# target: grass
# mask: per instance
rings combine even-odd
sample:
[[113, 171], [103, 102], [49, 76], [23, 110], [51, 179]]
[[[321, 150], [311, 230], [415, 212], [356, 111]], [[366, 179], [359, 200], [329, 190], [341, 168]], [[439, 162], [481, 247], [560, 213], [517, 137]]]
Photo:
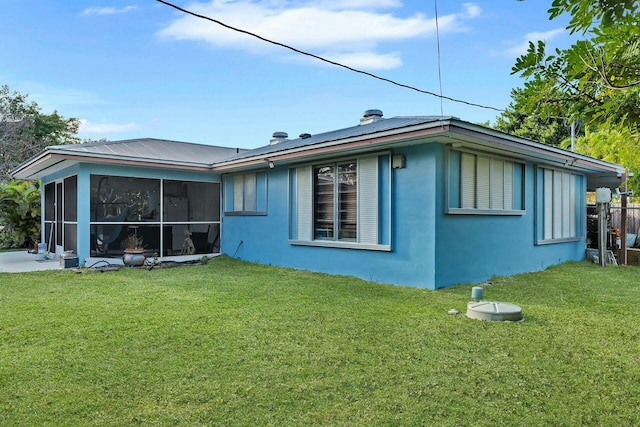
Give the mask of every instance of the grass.
[[471, 293], [471, 285], [433, 291], [370, 283], [357, 279], [256, 265], [219, 257], [206, 265], [157, 270], [127, 269], [118, 272], [77, 274], [67, 271], [0, 275], [0, 424], [10, 426], [57, 425], [77, 426], [152, 425], [329, 425], [466, 426], [517, 425], [521, 426], [640, 425], [640, 327], [638, 319], [640, 269], [632, 267], [601, 267], [586, 263], [568, 263], [542, 272], [496, 279], [485, 290], [485, 298], [520, 305], [527, 319], [521, 323], [488, 323], [446, 314], [452, 307], [464, 312]]

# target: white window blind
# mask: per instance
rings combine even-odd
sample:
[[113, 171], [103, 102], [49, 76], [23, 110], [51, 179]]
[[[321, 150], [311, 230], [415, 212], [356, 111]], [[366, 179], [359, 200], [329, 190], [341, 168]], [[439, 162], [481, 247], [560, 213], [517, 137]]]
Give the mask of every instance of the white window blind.
[[358, 200], [358, 241], [362, 243], [375, 244], [379, 243], [379, 216], [378, 209], [379, 203], [378, 184], [379, 180], [378, 175], [378, 161], [377, 157], [359, 158], [358, 165], [358, 179], [359, 183]]
[[514, 208], [514, 164], [511, 162], [503, 162], [504, 166], [504, 204], [503, 209], [509, 209]]
[[256, 211], [256, 175], [252, 173], [250, 174], [245, 174], [243, 183], [244, 207], [242, 210], [247, 211]]
[[490, 159], [485, 157], [477, 156], [476, 160], [477, 164], [477, 176], [476, 180], [477, 184], [476, 208], [481, 209], [491, 209], [490, 200], [491, 193], [490, 170]]
[[554, 237], [553, 234], [553, 197], [554, 193], [553, 188], [553, 171], [551, 170], [545, 169], [543, 174], [544, 180], [544, 194], [543, 198], [544, 208], [544, 239], [551, 239]]
[[306, 166], [297, 168], [296, 175], [296, 222], [297, 226], [296, 231], [298, 240], [310, 241], [313, 237], [313, 205], [312, 166]]
[[244, 185], [244, 180], [243, 175], [238, 175], [233, 177], [233, 211], [243, 211], [244, 205], [243, 201], [244, 199], [243, 195]]
[[543, 240], [572, 238], [578, 236], [577, 225], [577, 204], [576, 176], [567, 172], [548, 169], [543, 169], [542, 177], [543, 181]]
[[500, 160], [491, 159], [491, 172], [490, 180], [491, 184], [490, 193], [490, 209], [505, 209], [505, 162]]
[[255, 172], [242, 175], [237, 175], [233, 177], [233, 211], [238, 212], [253, 212], [257, 210], [257, 178]]
[[475, 201], [476, 193], [476, 159], [475, 155], [465, 153], [461, 153], [461, 208], [475, 209], [476, 205]]
[[460, 207], [464, 209], [493, 210], [514, 210], [514, 176], [515, 170], [513, 162], [467, 153], [461, 153], [460, 162]]

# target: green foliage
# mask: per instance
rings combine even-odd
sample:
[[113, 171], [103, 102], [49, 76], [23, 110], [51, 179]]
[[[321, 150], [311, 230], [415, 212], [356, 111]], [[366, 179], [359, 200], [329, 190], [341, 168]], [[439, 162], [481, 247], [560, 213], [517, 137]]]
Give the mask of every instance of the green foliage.
[[55, 111], [50, 114], [43, 114], [39, 106], [34, 102], [28, 102], [28, 96], [17, 92], [11, 92], [8, 85], [0, 86], [0, 181], [7, 180], [9, 172], [22, 163], [38, 153], [48, 146], [66, 144], [72, 144], [81, 142], [76, 135], [80, 123], [78, 119], [73, 118], [67, 119], [61, 116]]
[[[544, 41], [530, 42], [527, 53], [516, 60], [513, 71], [526, 79], [523, 88], [514, 90], [512, 94], [514, 101], [498, 120], [496, 127], [501, 130], [549, 143], [560, 143], [567, 148], [569, 142], [556, 127], [555, 117], [566, 117], [569, 122], [583, 123], [588, 132], [580, 133], [576, 146], [578, 152], [624, 165], [637, 176], [640, 169], [640, 65], [640, 4], [635, 0], [554, 0], [549, 10], [550, 20], [567, 13], [571, 18], [568, 29], [584, 36], [567, 49], [548, 52]], [[640, 181], [636, 176], [629, 183], [629, 187], [638, 192]]]
[[554, 0], [549, 11], [551, 20], [563, 14], [567, 13], [571, 15], [571, 20], [568, 28], [572, 33], [578, 31], [584, 32], [593, 27], [594, 23], [601, 23], [602, 26], [609, 26], [613, 25], [618, 21], [635, 12], [638, 5], [636, 0]]
[[626, 166], [629, 172], [633, 173], [634, 176], [628, 179], [627, 183], [628, 189], [633, 190], [636, 194], [640, 194], [640, 136], [631, 133], [629, 129], [622, 126], [614, 127], [602, 126], [595, 132], [588, 132], [583, 136], [577, 139], [575, 146], [575, 150], [580, 153], [612, 162], [621, 164]]
[[130, 269], [107, 273], [67, 271], [0, 275], [0, 334], [0, 425], [77, 425], [380, 426], [539, 426], [628, 426], [640, 424], [636, 398], [640, 392], [638, 353], [640, 326], [634, 308], [640, 304], [637, 267], [602, 267], [586, 263], [570, 263], [537, 273], [496, 279], [484, 291], [490, 300], [511, 302], [523, 307], [524, 323], [488, 323], [446, 314], [452, 307], [464, 312], [472, 286], [461, 286], [439, 291], [376, 284], [356, 279], [264, 266], [217, 257], [204, 266], [152, 270]]
[[550, 11], [551, 19], [568, 12], [572, 17], [569, 30], [582, 32], [585, 38], [577, 41], [570, 48], [547, 54], [545, 42], [530, 43], [526, 54], [517, 59], [512, 71], [528, 79], [524, 86], [523, 95], [526, 100], [522, 107], [525, 113], [536, 113], [544, 117], [555, 116], [564, 116], [583, 121], [589, 126], [607, 123], [627, 126], [637, 132], [640, 125], [640, 66], [640, 19], [638, 1], [602, 0], [555, 0]]
[[32, 246], [35, 242], [39, 241], [41, 212], [40, 201], [40, 191], [33, 183], [24, 181], [11, 181], [7, 182], [0, 182], [0, 222], [5, 227], [2, 231], [2, 245], [5, 247], [13, 247]]
[[501, 115], [497, 117], [494, 128], [503, 132], [551, 145], [560, 145], [564, 140], [569, 139], [571, 135], [570, 128], [571, 126], [565, 118], [543, 118], [536, 114], [526, 114], [521, 111], [526, 109], [522, 107], [527, 101], [522, 89], [517, 88], [512, 90], [511, 94], [513, 101]]

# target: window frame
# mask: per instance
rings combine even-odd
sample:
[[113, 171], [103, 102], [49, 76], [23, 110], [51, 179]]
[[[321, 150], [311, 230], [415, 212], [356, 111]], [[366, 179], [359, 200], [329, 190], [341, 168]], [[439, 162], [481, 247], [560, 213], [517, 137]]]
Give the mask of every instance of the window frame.
[[[264, 171], [254, 171], [242, 173], [224, 175], [223, 197], [224, 201], [224, 214], [227, 216], [262, 216], [267, 215], [268, 207], [268, 173]], [[247, 185], [253, 180], [253, 200], [247, 203]], [[238, 188], [237, 184], [240, 179], [242, 180], [242, 193], [239, 197], [237, 193]], [[236, 210], [236, 201], [241, 200], [242, 206], [242, 210]], [[254, 209], [246, 209], [247, 205]]]
[[[313, 187], [313, 240], [318, 240], [352, 242], [358, 242], [358, 163], [357, 158], [338, 162], [330, 162], [314, 165], [312, 169]], [[355, 186], [355, 193], [352, 200], [343, 200], [343, 196], [347, 194], [353, 194], [353, 188], [350, 192], [341, 190], [342, 185], [341, 176], [344, 171], [343, 167], [352, 165], [356, 166], [353, 171], [356, 175]], [[355, 226], [353, 230], [354, 237], [343, 237], [343, 233], [347, 232], [348, 229], [343, 226], [347, 221], [343, 212], [345, 212], [347, 217], [355, 217]], [[330, 183], [319, 183], [320, 171], [325, 168], [330, 168], [332, 177]], [[328, 205], [327, 207], [330, 211], [325, 210], [326, 218], [320, 218], [320, 204]], [[355, 202], [355, 213], [351, 210], [347, 211], [343, 210], [343, 206]], [[319, 224], [323, 222], [332, 225], [329, 227], [324, 227], [326, 236], [321, 236], [322, 230]], [[327, 187], [324, 191], [320, 191], [319, 186]]]
[[[289, 170], [289, 245], [309, 246], [384, 251], [392, 251], [392, 199], [393, 177], [390, 152], [386, 151], [360, 155], [302, 164], [292, 166]], [[314, 169], [320, 166], [345, 164], [351, 161], [356, 163], [357, 179], [357, 225], [356, 240], [332, 240], [315, 238], [314, 225], [315, 198], [314, 193]], [[375, 189], [375, 197], [370, 196]]]
[[[526, 214], [526, 161], [485, 152], [463, 149], [453, 149], [447, 145], [445, 154], [446, 160], [445, 181], [445, 213], [456, 215], [482, 215], [505, 216], [521, 216]], [[474, 186], [475, 206], [478, 206], [478, 158], [488, 161], [489, 184], [486, 197], [489, 207], [462, 207], [463, 203], [462, 199], [463, 195], [462, 185], [463, 177], [463, 167], [462, 163], [463, 155], [475, 156], [474, 163], [474, 171], [475, 177]], [[511, 197], [512, 209], [496, 208], [491, 207], [493, 197], [492, 190], [493, 186], [491, 182], [492, 166], [495, 162], [510, 163], [513, 174], [510, 186], [512, 193]], [[458, 206], [453, 206], [453, 181], [461, 187], [456, 193], [459, 199]], [[460, 165], [455, 169], [452, 164], [452, 151], [460, 154]], [[503, 174], [502, 182], [504, 191], [505, 183]], [[456, 179], [451, 175], [457, 173]], [[504, 204], [504, 192], [502, 196]]]
[[[540, 164], [535, 166], [536, 205], [535, 236], [536, 245], [541, 245], [580, 241], [585, 238], [586, 228], [586, 198], [585, 179], [584, 175], [568, 170]], [[573, 230], [571, 236], [553, 237], [556, 232], [554, 229], [559, 225], [561, 229], [564, 228], [566, 219]], [[557, 189], [562, 193], [569, 190], [569, 196], [574, 198], [573, 204], [561, 195], [556, 194]], [[551, 212], [551, 237], [547, 237], [548, 227], [548, 220], [547, 215]], [[569, 189], [563, 185], [564, 178], [569, 176]], [[552, 194], [546, 194], [547, 185], [551, 186]], [[551, 184], [547, 184], [547, 178], [551, 174], [553, 180]], [[556, 181], [556, 174], [560, 174], [560, 181]], [[549, 212], [548, 201], [553, 203]], [[564, 211], [569, 208], [569, 215]]]

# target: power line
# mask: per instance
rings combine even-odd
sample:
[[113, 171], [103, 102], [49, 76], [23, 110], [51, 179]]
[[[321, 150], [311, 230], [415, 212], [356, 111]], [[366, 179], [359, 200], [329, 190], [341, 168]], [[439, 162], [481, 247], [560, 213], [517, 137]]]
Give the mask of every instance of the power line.
[[438, 77], [440, 93], [440, 104], [441, 116], [444, 116], [443, 109], [443, 101], [442, 96], [443, 92], [442, 87], [441, 62], [441, 56], [440, 39], [439, 26], [438, 13], [437, 0], [434, 0], [435, 21], [436, 29], [437, 51], [437, 55]]
[[368, 76], [394, 85], [439, 98], [442, 100], [445, 99], [453, 102], [465, 104], [471, 106], [503, 112], [505, 110], [494, 107], [471, 102], [446, 96], [405, 84], [361, 70], [333, 61], [311, 53], [303, 51], [288, 45], [275, 41], [266, 38], [243, 29], [237, 28], [210, 17], [198, 14], [180, 7], [164, 0], [157, 0], [157, 1], [186, 14], [215, 23], [221, 26], [234, 31], [245, 34], [271, 44], [279, 46], [305, 56], [311, 57], [320, 61], [328, 63], [332, 65], [344, 68], [350, 71]]

